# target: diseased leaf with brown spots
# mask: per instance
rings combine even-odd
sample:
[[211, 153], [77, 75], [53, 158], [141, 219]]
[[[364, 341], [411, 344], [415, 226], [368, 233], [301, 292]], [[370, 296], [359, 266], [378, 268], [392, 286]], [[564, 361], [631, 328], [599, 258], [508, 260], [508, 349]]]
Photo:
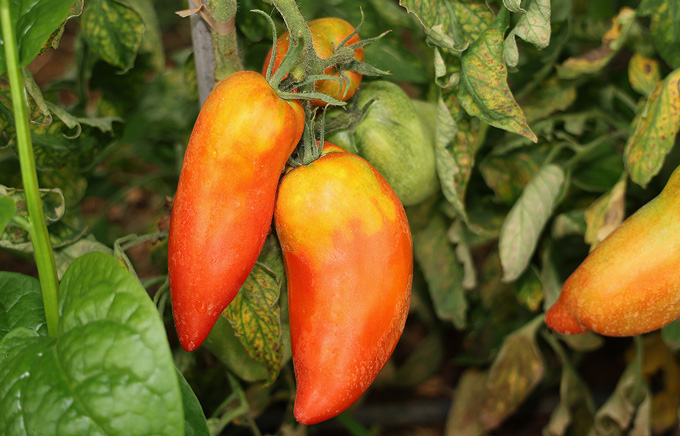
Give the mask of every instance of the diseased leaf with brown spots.
[[585, 218], [587, 226], [586, 232], [584, 238], [586, 243], [590, 245], [592, 249], [615, 229], [620, 225], [624, 218], [625, 210], [626, 177], [622, 177], [611, 190], [601, 197], [596, 200], [585, 212]]
[[680, 68], [680, 35], [680, 2], [673, 0], [646, 0], [640, 3], [638, 10], [638, 14], [644, 16], [650, 16], [651, 20], [650, 25], [652, 40], [656, 49], [663, 59], [673, 68]]
[[[520, 107], [516, 102], [512, 93], [507, 84], [507, 68], [502, 58], [503, 52], [503, 33], [507, 25], [507, 19], [500, 17], [494, 25], [486, 30], [480, 37], [462, 56], [462, 64], [461, 77], [457, 95], [461, 105], [469, 115], [476, 117], [495, 127], [519, 134], [537, 143], [537, 137], [527, 124], [525, 116]], [[506, 9], [502, 9], [506, 14], [510, 13]]]
[[657, 84], [660, 79], [659, 62], [654, 59], [647, 58], [636, 52], [631, 58], [628, 65], [628, 73], [630, 83], [634, 90], [646, 97], [649, 97], [654, 90]]
[[635, 21], [635, 11], [627, 7], [623, 7], [617, 16], [612, 19], [612, 25], [602, 38], [602, 45], [598, 48], [577, 57], [570, 57], [557, 67], [559, 77], [566, 79], [574, 79], [584, 74], [590, 74], [598, 72], [611, 60], [627, 39], [632, 25]]
[[531, 123], [537, 120], [543, 119], [557, 112], [561, 112], [567, 109], [573, 104], [577, 97], [576, 86], [571, 82], [564, 81], [554, 76], [540, 83], [540, 85], [524, 100], [520, 102], [528, 123]]
[[543, 315], [540, 315], [520, 329], [508, 335], [489, 370], [485, 400], [479, 412], [481, 422], [485, 429], [490, 430], [495, 429], [521, 405], [542, 379], [545, 370], [542, 356], [536, 340], [536, 333], [543, 325]]
[[462, 375], [457, 385], [446, 423], [446, 435], [465, 436], [483, 436], [487, 434], [479, 420], [479, 410], [483, 403], [485, 391], [485, 384], [487, 377], [487, 373], [474, 369], [467, 369]]
[[236, 297], [225, 310], [224, 315], [229, 320], [249, 355], [255, 360], [265, 365], [269, 373], [265, 384], [270, 384], [277, 378], [280, 369], [283, 352], [281, 333], [280, 311], [278, 305], [280, 289], [280, 283], [270, 270], [260, 263], [256, 263], [253, 269]]
[[632, 180], [639, 185], [644, 187], [661, 169], [666, 155], [674, 145], [676, 136], [680, 127], [680, 68], [670, 73], [662, 82], [657, 85], [639, 116], [635, 130], [626, 145], [624, 154], [627, 168]]
[[493, 22], [493, 14], [484, 1], [480, 0], [462, 0], [441, 2], [434, 0], [400, 0], [399, 4], [415, 15], [423, 26], [429, 42], [437, 46], [453, 51], [459, 52], [464, 50], [479, 37], [482, 32]]
[[81, 27], [83, 35], [89, 47], [106, 62], [120, 68], [123, 72], [132, 68], [144, 31], [144, 23], [140, 15], [133, 9], [114, 0], [91, 0], [87, 4], [81, 18]]

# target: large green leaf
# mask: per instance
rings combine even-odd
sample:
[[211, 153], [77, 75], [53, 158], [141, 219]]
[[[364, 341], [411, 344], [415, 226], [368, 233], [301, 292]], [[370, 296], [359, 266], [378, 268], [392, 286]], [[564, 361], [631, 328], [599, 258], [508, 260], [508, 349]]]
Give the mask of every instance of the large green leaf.
[[40, 284], [36, 278], [13, 272], [0, 271], [0, 339], [15, 328], [20, 327], [27, 328], [43, 336], [47, 334], [47, 328], [41, 293]]
[[504, 273], [503, 281], [512, 281], [518, 278], [527, 267], [534, 252], [541, 233], [552, 213], [564, 183], [565, 177], [563, 170], [554, 164], [548, 164], [541, 168], [526, 186], [522, 194], [508, 214], [502, 226], [499, 243], [499, 251]]
[[[10, 13], [15, 29], [15, 35], [19, 53], [19, 67], [25, 67], [37, 56], [54, 31], [66, 20], [75, 0], [10, 0]], [[0, 52], [0, 73], [7, 71], [4, 47]], [[2, 35], [0, 35], [0, 45], [3, 45]]]
[[185, 436], [209, 436], [210, 433], [204, 412], [198, 399], [181, 372], [177, 371], [177, 375], [181, 392], [184, 412], [185, 430]]
[[105, 61], [125, 71], [132, 67], [140, 46], [145, 26], [142, 18], [136, 10], [116, 0], [90, 0], [87, 5], [82, 15], [81, 26], [83, 35], [88, 44], [95, 53]]
[[155, 307], [139, 282], [112, 257], [97, 252], [80, 257], [74, 262], [64, 276], [59, 288], [59, 311], [61, 315], [56, 338], [43, 336], [30, 329], [20, 327], [13, 330], [0, 341], [0, 425], [6, 435], [147, 435], [151, 434], [184, 435], [184, 416], [180, 389], [164, 326]]
[[509, 14], [507, 10], [503, 9], [492, 26], [486, 29], [479, 39], [466, 50], [462, 57], [462, 66], [460, 82], [458, 89], [458, 97], [462, 106], [469, 115], [479, 118], [483, 121], [495, 127], [519, 134], [537, 143], [536, 135], [527, 124], [525, 116], [521, 108], [516, 102], [507, 82], [507, 68], [502, 58], [503, 54], [503, 35], [507, 25], [507, 16], [503, 20], [502, 13]]
[[643, 187], [660, 171], [666, 156], [674, 145], [676, 136], [680, 127], [680, 67], [672, 72], [660, 83], [656, 87], [640, 114], [633, 134], [629, 139], [625, 148], [625, 161], [632, 180]]

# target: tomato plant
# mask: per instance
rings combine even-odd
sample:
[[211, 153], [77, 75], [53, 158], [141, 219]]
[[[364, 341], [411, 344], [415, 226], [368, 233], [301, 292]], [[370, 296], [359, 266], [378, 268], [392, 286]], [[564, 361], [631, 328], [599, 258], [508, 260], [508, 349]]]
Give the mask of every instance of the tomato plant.
[[196, 349], [208, 335], [219, 316], [234, 298], [250, 272], [264, 244], [271, 223], [278, 180], [287, 160], [301, 138], [304, 124], [304, 113], [300, 103], [281, 100], [262, 75], [252, 72], [239, 72], [233, 74], [216, 86], [207, 98], [197, 119], [187, 149], [174, 202], [168, 241], [168, 263], [170, 287], [175, 323], [182, 346], [189, 351]]
[[[0, 435], [63, 434], [261, 435], [420, 434], [467, 436], [675, 435], [680, 407], [680, 321], [677, 317], [677, 184], [680, 84], [680, 12], [674, 0], [564, 1], [533, 0], [391, 1], [206, 0], [200, 8], [180, 0], [0, 0]], [[184, 329], [207, 339], [190, 353], [172, 314], [183, 312], [205, 326]], [[210, 259], [232, 259], [242, 255], [241, 272], [222, 278]], [[267, 80], [262, 73], [268, 53], [283, 31], [288, 31], [277, 52], [277, 69]], [[378, 223], [395, 224], [376, 211], [398, 211], [399, 232], [387, 243]], [[200, 316], [204, 296], [220, 307], [236, 295], [215, 320]], [[184, 302], [176, 302], [178, 281], [204, 284]], [[413, 254], [408, 309], [406, 305], [407, 247]], [[348, 152], [312, 145], [332, 138]], [[182, 228], [173, 212], [173, 201], [187, 219]], [[192, 261], [180, 261], [185, 245], [193, 247]], [[349, 80], [356, 72], [362, 77], [353, 96]], [[314, 32], [318, 18], [337, 24]], [[399, 194], [407, 184], [418, 200]], [[362, 34], [341, 44], [354, 28]], [[240, 249], [221, 249], [227, 239]], [[288, 158], [300, 131], [303, 138]], [[388, 339], [376, 346], [380, 330]]]
[[346, 152], [329, 152], [308, 165], [294, 168], [283, 177], [276, 202], [275, 217], [276, 231], [282, 247], [288, 283], [289, 313], [292, 355], [297, 385], [294, 413], [297, 420], [304, 424], [313, 424], [332, 418], [345, 410], [365, 392], [390, 357], [401, 335], [408, 311], [413, 270], [412, 243], [405, 211], [391, 188], [378, 172], [363, 159]]

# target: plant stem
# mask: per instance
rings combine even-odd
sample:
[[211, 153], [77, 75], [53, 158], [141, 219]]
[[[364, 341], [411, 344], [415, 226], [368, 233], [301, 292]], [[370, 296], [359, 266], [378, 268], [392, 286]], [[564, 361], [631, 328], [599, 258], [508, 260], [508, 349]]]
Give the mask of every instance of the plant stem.
[[225, 34], [221, 34], [211, 29], [214, 57], [215, 61], [214, 72], [214, 82], [217, 83], [232, 74], [243, 70], [243, 65], [239, 55], [237, 41], [237, 36], [234, 24], [237, 7], [236, 0], [207, 0], [207, 5], [210, 12], [217, 21], [227, 23], [231, 23], [231, 31]]
[[58, 281], [54, 256], [48, 233], [41, 202], [34, 156], [29, 127], [28, 107], [23, 75], [19, 66], [17, 45], [10, 13], [9, 0], [0, 0], [0, 22], [2, 29], [3, 39], [15, 120], [15, 124], [20, 165], [28, 212], [29, 235], [33, 244], [33, 250], [39, 276], [49, 336], [56, 337], [59, 318], [57, 299], [58, 287]]
[[[272, 2], [283, 18], [289, 31], [291, 40], [291, 44], [300, 44], [302, 48], [301, 62], [296, 63], [290, 71], [290, 76], [297, 82], [302, 81], [310, 72], [314, 74], [322, 74], [325, 67], [322, 60], [317, 57], [313, 47], [312, 34], [304, 18], [300, 12], [295, 0], [273, 0]], [[313, 83], [302, 88], [301, 90], [312, 91], [314, 87]], [[308, 66], [307, 70], [298, 66], [304, 66], [306, 62]]]

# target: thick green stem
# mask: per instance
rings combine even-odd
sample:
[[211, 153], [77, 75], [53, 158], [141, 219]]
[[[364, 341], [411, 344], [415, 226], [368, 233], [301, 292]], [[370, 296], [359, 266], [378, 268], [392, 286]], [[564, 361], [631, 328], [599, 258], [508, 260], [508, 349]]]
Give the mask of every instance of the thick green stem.
[[57, 299], [58, 287], [58, 281], [53, 251], [50, 242], [41, 202], [29, 125], [27, 98], [23, 75], [19, 66], [17, 45], [10, 13], [9, 0], [0, 0], [0, 23], [2, 28], [3, 40], [14, 113], [17, 142], [21, 171], [29, 217], [29, 233], [33, 246], [34, 256], [38, 269], [49, 335], [53, 337], [57, 336], [57, 329], [59, 318]]
[[237, 4], [236, 0], [207, 0], [207, 5], [210, 12], [215, 19], [220, 22], [226, 23], [227, 33], [221, 33], [211, 28], [212, 43], [215, 61], [214, 72], [214, 81], [217, 83], [232, 74], [243, 70], [243, 65], [238, 52], [237, 36], [235, 28], [235, 17], [237, 9]]
[[[283, 18], [289, 31], [291, 39], [291, 44], [298, 44], [302, 46], [302, 55], [299, 60], [290, 71], [290, 76], [297, 82], [301, 82], [308, 74], [322, 74], [325, 67], [322, 60], [318, 58], [313, 47], [312, 34], [297, 6], [295, 0], [274, 0], [272, 2]], [[312, 83], [301, 88], [300, 91], [313, 91], [314, 87]], [[303, 68], [306, 64], [307, 68]]]

